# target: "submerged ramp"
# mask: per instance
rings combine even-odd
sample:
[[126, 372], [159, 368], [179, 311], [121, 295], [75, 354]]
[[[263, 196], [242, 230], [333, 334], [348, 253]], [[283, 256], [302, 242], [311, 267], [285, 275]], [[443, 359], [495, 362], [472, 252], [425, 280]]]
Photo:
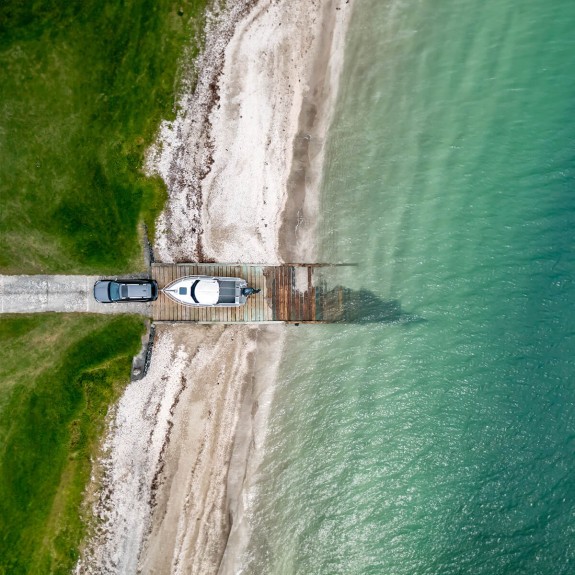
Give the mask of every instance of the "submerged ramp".
[[314, 272], [318, 265], [294, 264], [276, 266], [237, 264], [211, 264], [195, 263], [191, 264], [152, 264], [152, 276], [158, 283], [160, 290], [167, 285], [178, 278], [193, 275], [201, 275], [225, 277], [239, 277], [245, 279], [250, 287], [261, 289], [261, 293], [248, 297], [246, 305], [229, 308], [197, 308], [178, 304], [160, 292], [158, 299], [153, 303], [152, 314], [154, 321], [165, 321], [169, 322], [190, 321], [202, 323], [256, 323], [271, 322], [314, 323], [325, 321], [317, 311], [321, 308], [322, 292], [315, 284]]

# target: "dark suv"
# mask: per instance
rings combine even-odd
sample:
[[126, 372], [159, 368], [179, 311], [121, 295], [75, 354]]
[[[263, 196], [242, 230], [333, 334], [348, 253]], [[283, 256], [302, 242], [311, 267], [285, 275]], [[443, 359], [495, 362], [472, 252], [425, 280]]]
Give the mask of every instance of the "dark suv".
[[133, 279], [128, 280], [100, 280], [95, 283], [94, 288], [94, 297], [98, 302], [103, 303], [130, 302], [130, 301], [139, 302], [153, 301], [157, 299], [158, 295], [158, 286], [156, 281], [148, 279]]

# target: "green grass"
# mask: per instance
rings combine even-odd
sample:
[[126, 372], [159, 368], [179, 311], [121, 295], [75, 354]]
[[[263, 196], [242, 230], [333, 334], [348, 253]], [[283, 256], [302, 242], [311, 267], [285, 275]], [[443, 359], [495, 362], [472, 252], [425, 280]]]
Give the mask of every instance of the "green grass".
[[146, 178], [141, 171], [144, 151], [151, 142], [162, 118], [173, 117], [179, 60], [195, 29], [199, 29], [207, 0], [66, 0], [40, 0], [33, 2], [6, 0], [0, 3], [0, 195], [0, 273], [79, 272], [110, 273], [129, 269], [141, 260], [137, 225], [143, 218], [151, 232], [166, 197], [165, 185], [157, 178]]
[[101, 435], [108, 406], [116, 399], [127, 380], [132, 357], [139, 349], [143, 326], [142, 320], [131, 316], [109, 317], [37, 315], [23, 317], [7, 316], [0, 321], [0, 478], [0, 574], [31, 574], [68, 573], [77, 559], [77, 550], [85, 529], [79, 512], [84, 489], [90, 477], [90, 458]]
[[[198, 37], [207, 0], [34, 0], [3, 0], [0, 4], [0, 249], [0, 273], [114, 273], [141, 268], [139, 222], [144, 221], [153, 235], [154, 222], [166, 199], [165, 187], [158, 178], [146, 178], [141, 171], [145, 149], [151, 143], [162, 119], [173, 117], [179, 61], [195, 30]], [[85, 529], [80, 512], [83, 494], [90, 477], [91, 461], [100, 439], [107, 410], [128, 380], [132, 356], [139, 350], [143, 326], [141, 318], [51, 315], [1, 317], [0, 321], [0, 575], [69, 573], [75, 562]], [[195, 51], [190, 47], [186, 57], [191, 60]]]

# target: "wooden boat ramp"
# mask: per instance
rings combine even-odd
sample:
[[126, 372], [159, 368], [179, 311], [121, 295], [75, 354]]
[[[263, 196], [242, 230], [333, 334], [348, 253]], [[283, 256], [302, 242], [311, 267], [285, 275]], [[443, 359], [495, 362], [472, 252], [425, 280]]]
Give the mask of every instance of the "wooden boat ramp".
[[191, 307], [177, 303], [161, 292], [152, 307], [153, 320], [157, 322], [239, 323], [265, 323], [276, 322], [299, 323], [329, 323], [340, 320], [343, 313], [343, 298], [341, 293], [327, 292], [317, 274], [318, 269], [326, 267], [326, 264], [286, 264], [277, 266], [263, 265], [200, 263], [178, 264], [162, 264], [156, 263], [151, 265], [152, 278], [158, 282], [160, 290], [178, 278], [193, 275], [200, 275], [220, 277], [239, 277], [245, 279], [249, 286], [262, 291], [249, 297], [246, 304], [238, 307]]

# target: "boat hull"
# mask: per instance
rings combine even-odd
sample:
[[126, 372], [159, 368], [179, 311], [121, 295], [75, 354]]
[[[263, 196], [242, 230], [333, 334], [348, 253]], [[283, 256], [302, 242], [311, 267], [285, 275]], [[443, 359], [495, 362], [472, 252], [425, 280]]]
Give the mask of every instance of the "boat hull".
[[182, 305], [192, 307], [238, 307], [244, 305], [248, 297], [243, 293], [243, 289], [248, 287], [245, 279], [234, 277], [221, 277], [194, 275], [180, 278], [172, 282], [162, 289], [163, 293], [172, 300]]

